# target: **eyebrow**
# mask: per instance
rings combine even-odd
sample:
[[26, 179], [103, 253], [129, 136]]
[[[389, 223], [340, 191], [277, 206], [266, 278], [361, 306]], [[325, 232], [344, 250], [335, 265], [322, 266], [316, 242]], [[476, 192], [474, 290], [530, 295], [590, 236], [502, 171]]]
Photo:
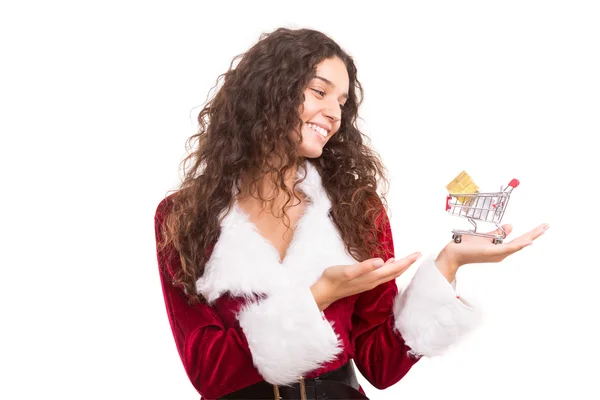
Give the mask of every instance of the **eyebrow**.
[[[316, 75], [314, 77], [315, 79], [319, 79], [323, 81], [330, 86], [334, 88], [335, 88], [335, 84], [329, 80], [323, 77]], [[346, 99], [348, 99], [349, 96], [348, 93], [342, 93], [344, 94], [340, 95]]]

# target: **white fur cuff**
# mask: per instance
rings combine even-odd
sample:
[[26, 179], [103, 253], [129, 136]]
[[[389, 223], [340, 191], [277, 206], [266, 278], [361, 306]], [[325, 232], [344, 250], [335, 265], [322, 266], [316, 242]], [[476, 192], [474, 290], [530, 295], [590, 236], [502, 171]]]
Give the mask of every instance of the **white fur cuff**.
[[434, 264], [435, 255], [430, 255], [423, 262], [410, 283], [403, 292], [396, 297], [394, 305], [395, 327], [411, 350], [411, 355], [434, 356], [441, 355], [453, 344], [458, 342], [478, 325], [481, 319], [481, 313], [465, 301], [457, 298], [453, 287], [440, 272]]
[[342, 345], [329, 322], [322, 315], [309, 288], [290, 288], [270, 295], [267, 299], [244, 306], [238, 316], [239, 322], [247, 338], [255, 366], [266, 381], [272, 384], [285, 385], [294, 383], [301, 376], [320, 367], [324, 363], [333, 360], [342, 350]]

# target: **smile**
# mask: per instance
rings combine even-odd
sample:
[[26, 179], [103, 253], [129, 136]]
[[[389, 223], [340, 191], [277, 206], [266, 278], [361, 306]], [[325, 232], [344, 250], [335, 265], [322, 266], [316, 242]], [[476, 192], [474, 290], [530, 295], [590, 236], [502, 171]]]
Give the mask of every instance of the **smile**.
[[310, 128], [316, 133], [319, 134], [317, 135], [323, 139], [324, 139], [327, 137], [328, 133], [328, 131], [323, 128], [320, 127], [311, 123], [306, 123], [306, 125]]

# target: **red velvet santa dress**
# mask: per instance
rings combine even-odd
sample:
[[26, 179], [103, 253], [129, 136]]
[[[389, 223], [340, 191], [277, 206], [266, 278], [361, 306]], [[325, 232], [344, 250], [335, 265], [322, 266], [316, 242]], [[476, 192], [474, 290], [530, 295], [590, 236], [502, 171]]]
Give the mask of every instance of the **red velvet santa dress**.
[[[309, 288], [328, 266], [358, 263], [346, 252], [338, 231], [328, 216], [331, 203], [322, 185], [319, 173], [310, 162], [306, 162], [307, 177], [299, 186], [310, 201], [297, 224], [293, 239], [282, 263], [276, 249], [265, 239], [236, 204], [222, 221], [220, 237], [211, 249], [204, 275], [197, 282], [197, 291], [208, 300], [207, 304], [189, 304], [183, 289], [172, 284], [172, 275], [181, 266], [178, 255], [172, 248], [157, 253], [160, 275], [166, 308], [178, 352], [191, 383], [204, 399], [214, 399], [263, 380], [273, 384], [283, 385], [295, 383], [299, 377], [310, 378], [338, 368], [351, 359], [364, 377], [375, 387], [382, 389], [397, 383], [421, 357], [439, 355], [476, 326], [480, 318], [479, 312], [462, 299], [457, 298], [453, 286], [443, 277], [434, 264], [435, 254], [424, 257], [412, 280], [400, 294], [394, 279], [366, 292], [341, 299], [320, 313]], [[391, 228], [386, 213], [377, 222], [383, 224], [384, 232], [378, 239], [386, 245], [384, 254], [372, 254], [385, 260], [395, 256]], [[174, 194], [162, 200], [155, 211], [156, 241], [162, 238], [162, 225]], [[303, 168], [298, 168], [298, 178], [303, 177]]]

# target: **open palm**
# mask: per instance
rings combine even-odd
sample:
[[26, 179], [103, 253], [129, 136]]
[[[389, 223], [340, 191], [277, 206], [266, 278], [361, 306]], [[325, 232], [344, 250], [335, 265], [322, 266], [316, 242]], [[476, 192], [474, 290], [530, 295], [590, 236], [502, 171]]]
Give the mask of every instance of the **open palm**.
[[[508, 242], [500, 244], [494, 244], [492, 238], [469, 235], [463, 235], [461, 243], [450, 242], [443, 250], [448, 258], [452, 260], [457, 266], [474, 263], [489, 263], [500, 262], [510, 255], [515, 253], [532, 244], [538, 238], [549, 228], [549, 224], [542, 224], [532, 230]], [[507, 237], [512, 231], [512, 225], [507, 224], [502, 225]], [[502, 235], [501, 229], [489, 233], [496, 235]]]

